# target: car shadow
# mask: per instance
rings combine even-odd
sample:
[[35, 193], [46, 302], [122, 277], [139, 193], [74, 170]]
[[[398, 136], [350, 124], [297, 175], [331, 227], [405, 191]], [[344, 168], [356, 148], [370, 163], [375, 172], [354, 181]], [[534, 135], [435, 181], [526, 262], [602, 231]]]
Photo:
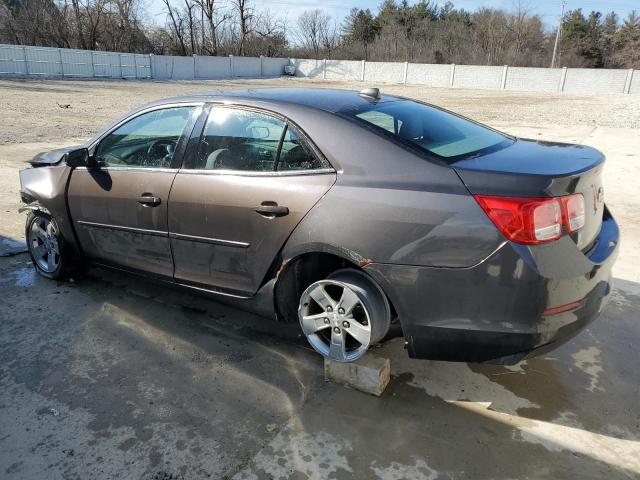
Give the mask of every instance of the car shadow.
[[[409, 359], [402, 347], [402, 339], [396, 339], [375, 350], [375, 354], [389, 356], [395, 376], [412, 379], [408, 382], [430, 394], [447, 401], [463, 401], [487, 404], [491, 410], [510, 415], [585, 429], [594, 433], [632, 440], [640, 440], [640, 432], [629, 425], [628, 412], [640, 381], [640, 372], [628, 372], [629, 359], [640, 359], [638, 352], [629, 352], [629, 339], [640, 339], [640, 332], [634, 319], [634, 310], [640, 307], [640, 297], [627, 292], [634, 287], [628, 282], [616, 281], [617, 287], [599, 319], [572, 341], [545, 356], [533, 358], [512, 366], [415, 360]], [[223, 303], [191, 292], [139, 281], [119, 273], [95, 270], [95, 275], [103, 282], [126, 285], [129, 292], [166, 304], [168, 308], [179, 308], [188, 316], [201, 319], [213, 333], [217, 329], [229, 329], [255, 341], [257, 349], [263, 342], [272, 343], [281, 356], [288, 351], [302, 349], [315, 355], [309, 347], [296, 324], [282, 324], [270, 319], [245, 313], [256, 306], [246, 305], [243, 312], [236, 310], [243, 307], [243, 301], [227, 300]], [[621, 411], [619, 417], [614, 411], [603, 417], [600, 412], [609, 409], [614, 398]], [[206, 313], [220, 308], [227, 308], [227, 314], [220, 318], [211, 317]]]

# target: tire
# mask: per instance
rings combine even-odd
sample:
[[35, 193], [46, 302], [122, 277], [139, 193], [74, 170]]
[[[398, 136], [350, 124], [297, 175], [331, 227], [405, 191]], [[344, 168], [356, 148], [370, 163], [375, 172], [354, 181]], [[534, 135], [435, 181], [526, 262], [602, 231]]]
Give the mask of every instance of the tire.
[[299, 300], [298, 315], [302, 330], [312, 347], [319, 353], [325, 357], [338, 362], [352, 362], [363, 356], [370, 347], [384, 338], [390, 328], [391, 310], [387, 298], [379, 286], [366, 273], [353, 269], [343, 269], [332, 273], [325, 279], [314, 282], [303, 292]]
[[81, 276], [85, 270], [85, 264], [66, 244], [54, 219], [50, 215], [36, 211], [28, 214], [25, 229], [25, 236], [30, 257], [38, 274], [48, 279], [61, 280]]

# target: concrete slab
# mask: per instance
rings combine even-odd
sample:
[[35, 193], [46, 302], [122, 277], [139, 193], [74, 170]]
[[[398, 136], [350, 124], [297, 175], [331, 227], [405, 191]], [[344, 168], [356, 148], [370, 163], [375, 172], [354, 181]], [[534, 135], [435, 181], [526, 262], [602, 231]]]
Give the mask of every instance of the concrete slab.
[[355, 362], [346, 363], [334, 361], [324, 358], [324, 366], [325, 380], [334, 382], [367, 393], [377, 396], [381, 396], [390, 380], [390, 359], [381, 357], [371, 352], [369, 352]]

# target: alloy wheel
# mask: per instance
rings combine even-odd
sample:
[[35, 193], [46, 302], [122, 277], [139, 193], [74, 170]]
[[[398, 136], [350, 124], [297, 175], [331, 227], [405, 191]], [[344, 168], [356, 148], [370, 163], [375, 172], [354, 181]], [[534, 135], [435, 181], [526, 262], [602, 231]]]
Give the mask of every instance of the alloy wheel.
[[345, 270], [337, 272], [327, 279], [318, 281], [309, 286], [301, 296], [298, 312], [302, 329], [312, 347], [322, 355], [338, 362], [348, 362], [356, 360], [366, 353], [369, 347], [383, 338], [389, 327], [389, 307], [385, 297], [373, 282], [356, 271]]
[[57, 236], [57, 230], [55, 224], [49, 219], [43, 216], [39, 216], [34, 219], [29, 230], [29, 248], [33, 258], [38, 267], [43, 271], [47, 273], [54, 273], [60, 264], [60, 249]]

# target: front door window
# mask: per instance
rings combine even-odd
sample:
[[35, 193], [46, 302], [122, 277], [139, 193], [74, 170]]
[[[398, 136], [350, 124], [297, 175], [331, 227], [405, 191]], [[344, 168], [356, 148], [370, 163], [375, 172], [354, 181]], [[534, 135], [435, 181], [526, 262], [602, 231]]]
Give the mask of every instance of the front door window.
[[95, 158], [98, 165], [104, 167], [169, 168], [178, 144], [194, 108], [193, 106], [183, 106], [156, 110], [137, 116], [114, 130], [103, 139], [96, 150]]

